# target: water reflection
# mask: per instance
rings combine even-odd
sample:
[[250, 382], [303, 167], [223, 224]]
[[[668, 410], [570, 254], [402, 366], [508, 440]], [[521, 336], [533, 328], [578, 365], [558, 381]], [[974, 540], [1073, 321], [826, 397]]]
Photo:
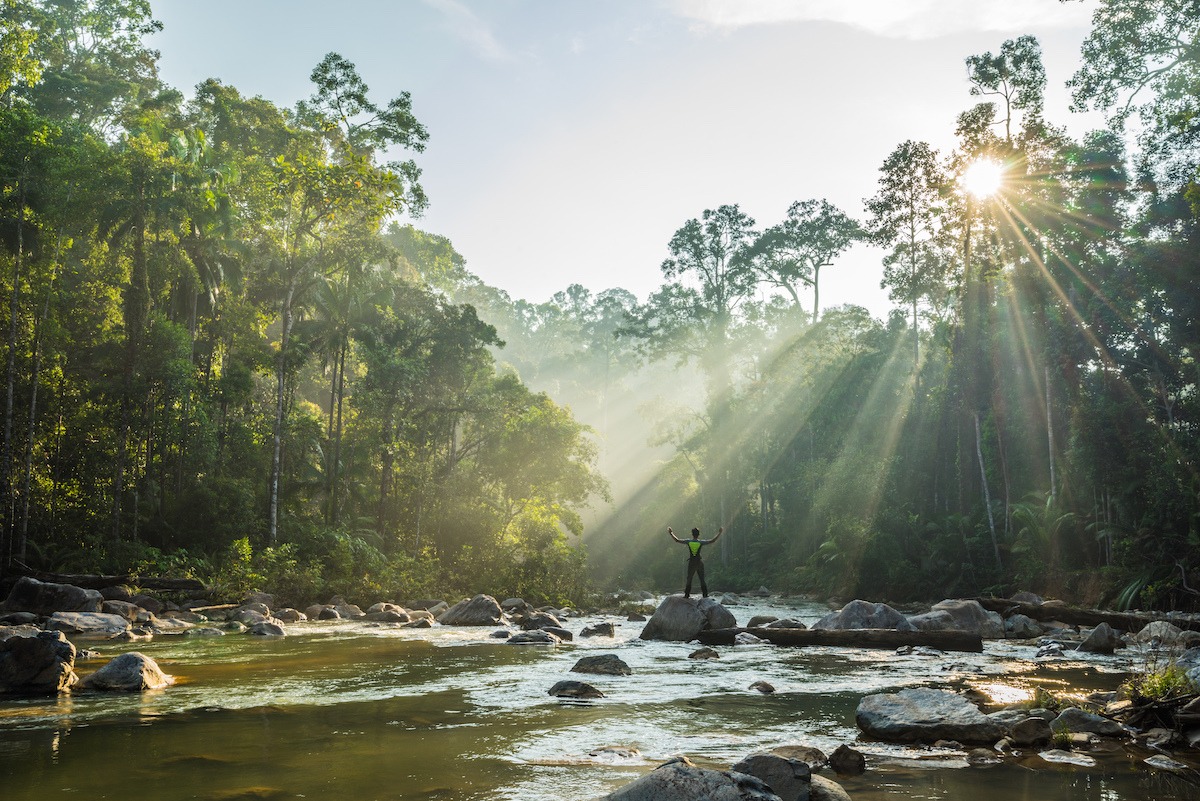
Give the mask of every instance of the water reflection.
[[[595, 799], [677, 753], [722, 769], [753, 751], [801, 741], [828, 751], [857, 737], [853, 713], [863, 694], [909, 686], [975, 687], [999, 702], [1030, 695], [1036, 686], [1085, 692], [1114, 689], [1137, 655], [1038, 662], [1030, 647], [991, 643], [983, 654], [928, 656], [821, 648], [729, 647], [715, 660], [689, 660], [692, 644], [638, 642], [639, 624], [620, 625], [617, 637], [585, 640], [555, 649], [506, 646], [488, 638], [489, 630], [452, 629], [402, 630], [387, 627], [321, 622], [281, 639], [244, 637], [168, 638], [136, 644], [179, 681], [163, 691], [126, 695], [81, 693], [56, 699], [24, 699], [0, 702], [0, 764], [5, 801], [39, 801], [86, 789], [94, 797], [137, 794], [151, 801], [200, 798], [508, 799], [534, 801]], [[1059, 801], [1140, 801], [1144, 799], [1200, 799], [1195, 788], [1170, 775], [1151, 772], [1124, 751], [1099, 755], [1095, 769], [1031, 762], [966, 769], [962, 752], [860, 743], [872, 770], [844, 783], [857, 801], [888, 798]], [[564, 703], [546, 694], [584, 654], [618, 652], [634, 675], [586, 677], [607, 696], [589, 703]], [[826, 611], [816, 606], [777, 608], [737, 607], [738, 619], [769, 613], [811, 621]], [[756, 680], [769, 681], [778, 691], [768, 696], [747, 688]], [[111, 646], [107, 658], [133, 646]], [[571, 622], [576, 631], [595, 619]]]

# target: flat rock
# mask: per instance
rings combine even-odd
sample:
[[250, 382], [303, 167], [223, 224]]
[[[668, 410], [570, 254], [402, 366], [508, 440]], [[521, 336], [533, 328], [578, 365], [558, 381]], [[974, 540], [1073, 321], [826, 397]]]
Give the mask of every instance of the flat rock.
[[732, 771], [719, 771], [696, 767], [683, 758], [665, 764], [603, 798], [612, 801], [782, 801], [760, 778]]
[[130, 630], [129, 621], [122, 616], [97, 612], [54, 612], [45, 623], [47, 629], [83, 637], [111, 638]]
[[856, 712], [856, 723], [867, 736], [889, 742], [934, 742], [938, 740], [953, 740], [965, 743], [993, 743], [1004, 736], [1004, 729], [998, 722], [984, 714], [966, 698], [950, 691], [911, 687], [892, 694], [874, 694], [862, 699]]
[[45, 616], [58, 612], [99, 612], [104, 599], [99, 591], [81, 588], [73, 585], [44, 582], [24, 575], [13, 586], [7, 598], [0, 607], [8, 611], [23, 611]]
[[809, 765], [811, 770], [817, 770], [827, 764], [828, 759], [824, 752], [813, 746], [798, 744], [790, 744], [774, 748], [771, 753], [787, 758], [801, 761]]
[[571, 672], [586, 673], [604, 675], [620, 675], [625, 676], [633, 674], [630, 666], [615, 654], [600, 654], [602, 655], [586, 656], [578, 660], [575, 665], [571, 668]]
[[518, 633], [509, 638], [506, 642], [507, 644], [520, 645], [532, 644], [537, 645], [558, 645], [562, 641], [554, 634], [544, 630], [532, 630]]
[[704, 647], [691, 652], [688, 656], [689, 659], [720, 659], [720, 654], [715, 649], [708, 647]]
[[1039, 753], [1040, 758], [1045, 761], [1056, 764], [1066, 764], [1084, 767], [1092, 767], [1096, 765], [1095, 759], [1087, 755], [1065, 750], [1054, 749]]
[[134, 692], [149, 689], [158, 689], [174, 684], [174, 678], [164, 673], [153, 659], [138, 652], [128, 652], [118, 656], [96, 671], [83, 679], [78, 686], [82, 689], [125, 691]]

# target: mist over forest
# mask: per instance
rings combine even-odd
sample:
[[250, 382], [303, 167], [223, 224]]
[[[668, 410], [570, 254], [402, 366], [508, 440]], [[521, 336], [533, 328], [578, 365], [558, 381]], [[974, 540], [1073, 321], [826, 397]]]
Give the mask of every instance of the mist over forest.
[[[770, 219], [752, 219], [732, 196], [662, 232], [661, 286], [643, 299], [619, 287], [562, 286], [545, 301], [519, 299], [481, 281], [448, 238], [420, 227], [426, 196], [418, 158], [431, 139], [408, 93], [380, 97], [352, 62], [332, 51], [311, 70], [311, 95], [291, 109], [212, 79], [190, 88], [164, 86], [149, 40], [159, 27], [146, 0], [0, 0], [0, 268], [6, 395], [0, 474], [0, 570], [196, 577], [230, 595], [266, 588], [295, 605], [330, 596], [414, 598], [463, 592], [579, 604], [595, 590], [681, 588], [683, 558], [665, 530], [727, 531], [707, 558], [713, 587], [908, 601], [1030, 590], [1086, 603], [1188, 609], [1200, 594], [1200, 365], [1200, 21], [1189, 4], [1102, 0], [1076, 75], [1047, 75], [1036, 38], [1009, 38], [944, 69], [963, 73], [961, 114], [943, 122], [957, 144], [941, 152], [923, 141], [898, 141], [862, 193], [864, 214], [794, 187], [795, 202]], [[852, 246], [879, 246], [892, 310], [883, 320], [859, 305], [822, 305], [821, 286]], [[1044, 109], [1047, 84], [1069, 84], [1076, 109], [1103, 111], [1108, 125], [1076, 139]]]

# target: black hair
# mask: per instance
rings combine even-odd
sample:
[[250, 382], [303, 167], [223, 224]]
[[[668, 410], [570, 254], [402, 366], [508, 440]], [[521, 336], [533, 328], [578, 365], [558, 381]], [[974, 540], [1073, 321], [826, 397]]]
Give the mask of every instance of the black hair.
[[693, 528], [691, 531], [692, 535], [694, 538], [698, 538], [700, 534], [700, 530], [697, 528]]

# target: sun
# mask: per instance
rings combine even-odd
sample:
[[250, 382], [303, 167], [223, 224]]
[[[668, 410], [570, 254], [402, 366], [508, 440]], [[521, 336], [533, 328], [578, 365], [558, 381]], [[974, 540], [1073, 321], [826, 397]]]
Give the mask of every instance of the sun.
[[1003, 174], [1003, 167], [997, 162], [987, 158], [980, 158], [971, 163], [964, 172], [961, 179], [962, 184], [966, 191], [977, 198], [984, 198], [995, 194], [1002, 184]]

